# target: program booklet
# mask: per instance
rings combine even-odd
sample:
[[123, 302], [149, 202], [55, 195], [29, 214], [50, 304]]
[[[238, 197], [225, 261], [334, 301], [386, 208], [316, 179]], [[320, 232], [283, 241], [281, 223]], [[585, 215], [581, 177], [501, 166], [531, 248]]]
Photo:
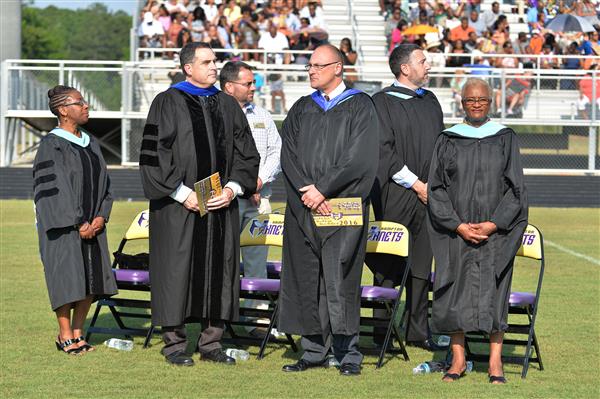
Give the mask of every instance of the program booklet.
[[205, 216], [208, 212], [206, 205], [208, 200], [214, 197], [218, 196], [222, 194], [222, 189], [220, 177], [218, 172], [217, 172], [199, 181], [194, 184], [194, 188], [197, 195], [200, 216]]
[[362, 201], [360, 197], [355, 198], [336, 198], [327, 200], [329, 203], [332, 210], [330, 214], [326, 216], [320, 215], [314, 211], [312, 213], [316, 227], [352, 226], [362, 226], [363, 222]]

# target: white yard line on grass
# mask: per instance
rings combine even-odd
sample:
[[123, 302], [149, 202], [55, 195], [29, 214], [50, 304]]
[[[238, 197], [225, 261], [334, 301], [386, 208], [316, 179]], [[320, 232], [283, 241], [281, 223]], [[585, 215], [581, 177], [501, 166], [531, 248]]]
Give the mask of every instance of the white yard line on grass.
[[596, 258], [577, 252], [548, 240], [544, 240], [545, 244], [546, 244], [570, 255], [586, 260], [596, 265], [600, 265], [600, 260]]

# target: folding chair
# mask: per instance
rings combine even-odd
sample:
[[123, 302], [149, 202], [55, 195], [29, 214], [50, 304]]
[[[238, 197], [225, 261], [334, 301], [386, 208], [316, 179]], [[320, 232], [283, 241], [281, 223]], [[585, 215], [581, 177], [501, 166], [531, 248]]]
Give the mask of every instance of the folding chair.
[[[376, 368], [380, 368], [388, 348], [392, 334], [397, 341], [404, 359], [408, 362], [409, 358], [396, 321], [396, 317], [408, 276], [410, 272], [409, 249], [409, 233], [406, 227], [397, 223], [383, 221], [369, 222], [369, 229], [367, 243], [367, 253], [380, 254], [389, 254], [406, 258], [406, 266], [399, 289], [374, 286], [361, 286], [361, 308], [378, 309], [387, 309], [390, 318], [361, 317], [361, 325], [376, 327], [387, 327], [385, 338], [379, 356]], [[361, 334], [369, 336], [374, 334], [367, 332]]]
[[[509, 302], [509, 323], [507, 334], [527, 335], [527, 339], [504, 339], [504, 345], [525, 346], [525, 354], [521, 356], [503, 356], [503, 361], [507, 363], [522, 364], [521, 378], [525, 379], [531, 362], [538, 363], [540, 370], [544, 370], [537, 338], [535, 332], [535, 325], [545, 266], [543, 242], [543, 238], [539, 229], [532, 225], [528, 225], [522, 237], [522, 243], [516, 255], [520, 257], [529, 258], [538, 261], [539, 268], [537, 280], [537, 287], [535, 292], [511, 292]], [[468, 346], [468, 342], [487, 342], [486, 337], [481, 337], [481, 334], [467, 334], [465, 338], [465, 347], [468, 359], [478, 361], [487, 361], [486, 355], [473, 352]], [[511, 322], [511, 315], [519, 314], [528, 316], [525, 324]], [[535, 357], [532, 352], [532, 344], [535, 350]]]
[[[129, 241], [148, 239], [149, 235], [148, 223], [149, 219], [148, 209], [136, 215], [114, 255], [114, 260], [112, 265], [120, 295], [122, 291], [150, 291], [150, 279], [147, 267], [148, 263], [148, 254], [129, 255], [123, 252], [125, 246]], [[149, 329], [127, 327], [122, 318], [134, 318], [151, 319], [151, 315], [147, 312], [141, 313], [123, 311], [118, 308], [150, 309], [150, 300], [131, 299], [119, 297], [98, 300], [95, 311], [87, 331], [86, 341], [95, 333], [123, 335], [129, 339], [133, 336], [145, 336], [144, 349], [148, 346], [152, 333], [160, 333], [151, 325]], [[119, 328], [100, 327], [96, 326], [97, 320], [103, 306], [108, 307]]]
[[[267, 333], [263, 339], [237, 334], [233, 328], [234, 325], [257, 327], [262, 327], [266, 325], [253, 321], [245, 321], [227, 322], [226, 326], [233, 342], [261, 343], [257, 359], [262, 360], [267, 343], [274, 341], [270, 339], [272, 329], [276, 327], [278, 308], [277, 300], [280, 288], [280, 281], [278, 277], [281, 271], [281, 262], [269, 262], [267, 266], [269, 275], [273, 275], [278, 278], [260, 278], [242, 277], [240, 283], [240, 299], [248, 299], [261, 300], [269, 302], [269, 309], [259, 309], [240, 307], [240, 317], [257, 317], [269, 319]], [[240, 246], [270, 246], [283, 247], [283, 234], [284, 216], [280, 214], [260, 215], [249, 222], [242, 231], [240, 238]], [[291, 335], [286, 334], [286, 340], [280, 339], [274, 342], [281, 344], [289, 344], [295, 352], [299, 351]]]

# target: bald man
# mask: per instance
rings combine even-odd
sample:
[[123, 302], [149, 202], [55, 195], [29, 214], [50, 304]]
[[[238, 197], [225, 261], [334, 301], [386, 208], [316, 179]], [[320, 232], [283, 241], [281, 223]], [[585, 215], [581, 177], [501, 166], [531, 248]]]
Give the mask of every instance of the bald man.
[[[374, 106], [369, 96], [357, 90], [346, 88], [343, 82], [342, 57], [338, 49], [330, 44], [317, 47], [306, 67], [314, 93], [297, 100], [283, 123], [281, 162], [287, 193], [283, 255], [284, 266], [281, 278], [280, 310], [278, 330], [302, 336], [303, 355], [297, 363], [283, 366], [285, 372], [300, 372], [312, 367], [324, 366], [330, 346], [344, 376], [359, 375], [362, 356], [358, 347], [360, 315], [360, 285], [366, 245], [369, 209], [369, 193], [375, 178], [378, 162], [378, 120]], [[329, 199], [359, 197], [362, 201], [362, 226], [316, 227], [312, 214], [330, 215]]]

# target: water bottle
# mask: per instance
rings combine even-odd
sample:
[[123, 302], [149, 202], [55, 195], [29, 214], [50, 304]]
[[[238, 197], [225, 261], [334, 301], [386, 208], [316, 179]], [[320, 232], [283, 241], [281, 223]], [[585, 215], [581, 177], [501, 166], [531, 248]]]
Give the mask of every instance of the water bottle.
[[422, 374], [426, 374], [430, 373], [443, 371], [445, 368], [445, 362], [436, 362], [430, 361], [432, 362], [425, 362], [421, 363], [414, 368], [413, 371], [413, 375]]
[[225, 350], [225, 354], [228, 356], [240, 361], [246, 361], [248, 360], [250, 355], [247, 351], [239, 349], [231, 348], [229, 348]]
[[437, 345], [441, 347], [445, 347], [449, 346], [450, 342], [450, 337], [446, 335], [441, 335], [438, 337], [437, 344]]
[[134, 345], [133, 341], [128, 340], [124, 340], [116, 338], [112, 338], [104, 342], [104, 345], [110, 348], [113, 348], [119, 350], [126, 351], [130, 351], [132, 350]]

